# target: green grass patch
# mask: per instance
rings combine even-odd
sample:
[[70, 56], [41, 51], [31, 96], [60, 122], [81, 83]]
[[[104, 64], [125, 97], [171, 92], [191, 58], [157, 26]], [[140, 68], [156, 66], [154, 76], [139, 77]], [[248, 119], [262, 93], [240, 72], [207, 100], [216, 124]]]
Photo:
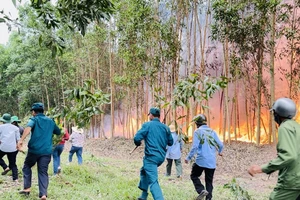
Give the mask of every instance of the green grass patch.
[[[67, 159], [68, 153], [63, 152], [61, 165], [62, 169], [62, 173], [58, 176], [53, 176], [52, 161], [49, 166], [50, 183], [48, 190], [48, 200], [92, 200], [96, 199], [107, 200], [136, 200], [139, 196], [141, 191], [137, 187], [139, 180], [139, 176], [140, 168], [142, 164], [141, 160], [118, 159], [97, 157], [86, 152], [83, 155], [83, 165], [77, 165], [77, 159], [75, 155], [72, 163], [67, 164]], [[162, 172], [159, 172], [159, 183], [163, 191], [164, 196], [166, 200], [194, 200], [197, 196], [193, 185], [188, 175], [181, 179], [165, 177]], [[13, 185], [11, 179], [10, 172], [5, 176], [0, 176], [0, 191], [1, 199], [14, 200], [25, 199], [27, 200], [38, 199], [38, 193], [37, 174], [36, 165], [33, 169], [33, 181], [30, 197], [22, 197], [17, 192], [22, 189], [22, 175], [21, 171], [25, 157], [25, 155], [19, 154], [17, 159], [18, 163], [20, 185]], [[236, 200], [236, 196], [230, 189], [226, 188], [222, 185], [214, 185], [213, 198], [217, 200]], [[260, 195], [260, 198], [252, 198], [255, 199], [267, 199], [268, 195]], [[152, 195], [149, 193], [149, 200], [153, 200]], [[250, 196], [254, 193], [249, 192]], [[164, 172], [164, 169], [159, 170]]]

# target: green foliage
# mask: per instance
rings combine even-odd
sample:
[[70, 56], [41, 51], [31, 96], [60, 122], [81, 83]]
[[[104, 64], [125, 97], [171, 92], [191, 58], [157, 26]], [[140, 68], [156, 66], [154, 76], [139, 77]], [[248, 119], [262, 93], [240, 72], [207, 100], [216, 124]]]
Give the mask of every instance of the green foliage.
[[[64, 136], [65, 133], [63, 125], [61, 120], [59, 119], [61, 118], [53, 118], [53, 119], [59, 128], [61, 133], [60, 135], [53, 134], [52, 143], [53, 147], [54, 147], [59, 144], [62, 140]], [[49, 114], [48, 112], [47, 115]]]
[[254, 198], [251, 198], [251, 197], [246, 190], [243, 189], [237, 182], [235, 178], [233, 178], [231, 182], [224, 185], [224, 188], [229, 189], [231, 190], [236, 198], [236, 200], [251, 200]]
[[116, 26], [117, 30], [116, 32], [119, 41], [118, 54], [123, 60], [124, 64], [124, 71], [120, 74], [116, 74], [115, 81], [120, 84], [129, 86], [132, 88], [137, 86], [139, 81], [146, 75], [146, 68], [145, 64], [151, 59], [150, 55], [147, 53], [153, 46], [153, 37], [157, 28], [156, 26], [156, 22], [154, 19], [154, 14], [151, 6], [153, 2], [144, 0], [129, 0], [125, 1], [116, 1]]
[[174, 62], [177, 58], [180, 47], [180, 43], [173, 27], [175, 18], [170, 17], [170, 19], [159, 20], [159, 12], [157, 12], [156, 4], [154, 1], [140, 0], [127, 0], [125, 1], [117, 0], [115, 4], [116, 6], [116, 35], [118, 38], [118, 56], [123, 59], [124, 64], [122, 69], [124, 69], [120, 74], [116, 74], [115, 80], [118, 84], [123, 85], [130, 86], [130, 88], [136, 88], [137, 85], [145, 80], [152, 86], [158, 79], [158, 72], [165, 67], [168, 63]]
[[189, 101], [191, 97], [195, 102], [200, 102], [204, 100], [207, 100], [212, 97], [213, 94], [217, 91], [222, 88], [226, 88], [228, 81], [226, 77], [214, 78], [205, 77], [204, 80], [200, 80], [198, 75], [196, 74], [192, 74], [189, 78], [182, 80], [177, 83], [173, 92], [173, 100], [172, 104], [174, 107], [179, 106], [189, 106]]
[[[65, 26], [67, 26], [73, 33], [76, 28], [83, 36], [86, 34], [88, 25], [94, 23], [98, 23], [103, 19], [107, 20], [114, 11], [114, 6], [110, 0], [84, 0], [80, 1], [68, 0], [59, 0], [54, 4], [49, 0], [30, 0], [30, 5], [34, 10], [36, 14], [36, 20], [40, 18], [43, 22], [44, 26], [52, 32]], [[42, 34], [37, 37], [40, 45], [46, 40], [46, 45], [51, 51], [54, 58], [58, 52], [62, 53], [65, 46], [65, 39], [62, 37], [57, 37], [50, 35], [46, 37]], [[12, 24], [20, 25], [20, 23], [12, 19], [2, 10], [0, 13], [0, 23], [6, 23], [11, 30]], [[12, 0], [13, 3], [16, 7], [16, 0]], [[22, 19], [22, 15], [20, 18]]]
[[84, 0], [80, 1], [68, 0], [58, 0], [52, 8], [47, 5], [52, 3], [51, 1], [45, 0], [31, 0], [31, 6], [38, 11], [38, 17], [40, 17], [44, 20], [44, 24], [50, 29], [50, 28], [54, 29], [59, 28], [62, 24], [67, 23], [72, 30], [73, 26], [79, 30], [83, 36], [86, 34], [87, 27], [90, 23], [99, 21], [103, 19], [107, 19], [113, 12], [113, 4], [108, 0]]
[[104, 113], [100, 108], [101, 105], [110, 103], [110, 94], [106, 94], [102, 92], [103, 91], [99, 89], [95, 89], [92, 93], [91, 89], [93, 82], [92, 80], [86, 80], [83, 87], [78, 87], [71, 90], [69, 90], [65, 91], [65, 95], [66, 93], [68, 99], [71, 103], [71, 106], [66, 106], [64, 109], [63, 113], [68, 120], [74, 120], [77, 126], [81, 127], [85, 127], [89, 125], [91, 117], [95, 115], [100, 115], [98, 114]]
[[[230, 42], [235, 44], [239, 48], [240, 54], [254, 53], [263, 46], [262, 40], [270, 30], [270, 23], [267, 23], [269, 19], [269, 15], [279, 4], [281, 2], [276, 0], [272, 1], [261, 0], [249, 1], [244, 1], [230, 2], [222, 0], [218, 0], [213, 3], [212, 7], [214, 12], [215, 23], [212, 26], [212, 34], [213, 38], [223, 42], [226, 38]], [[251, 8], [251, 12], [247, 11]]]
[[199, 140], [201, 145], [202, 145], [206, 142], [208, 142], [208, 144], [210, 145], [211, 149], [212, 147], [216, 148], [217, 152], [220, 148], [220, 147], [213, 137], [212, 138], [211, 133], [214, 131], [212, 130], [204, 130], [203, 134], [199, 135], [198, 134], [198, 138]]

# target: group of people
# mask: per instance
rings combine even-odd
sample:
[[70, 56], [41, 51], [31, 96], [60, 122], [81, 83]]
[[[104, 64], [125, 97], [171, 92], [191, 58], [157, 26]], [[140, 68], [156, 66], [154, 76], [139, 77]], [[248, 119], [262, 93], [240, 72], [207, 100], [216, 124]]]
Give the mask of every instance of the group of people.
[[[249, 167], [248, 172], [251, 176], [260, 173], [264, 173], [269, 174], [279, 170], [277, 183], [273, 191], [270, 196], [269, 200], [300, 200], [300, 125], [294, 120], [297, 110], [296, 105], [290, 98], [280, 98], [274, 102], [270, 111], [273, 113], [274, 119], [279, 126], [278, 131], [277, 157], [266, 164], [261, 166], [253, 165]], [[181, 156], [182, 144], [181, 138], [178, 134], [174, 125], [168, 126], [160, 122], [160, 110], [154, 107], [149, 110], [148, 116], [150, 121], [143, 124], [134, 137], [134, 142], [136, 146], [140, 146], [143, 139], [145, 144], [143, 161], [143, 165], [140, 171], [140, 181], [138, 187], [142, 192], [137, 200], [146, 200], [148, 196], [148, 191], [149, 187], [154, 200], [164, 200], [163, 194], [158, 182], [158, 172], [157, 168], [167, 159], [166, 172], [166, 176], [170, 176], [172, 163], [174, 160], [176, 167], [177, 176], [179, 179], [182, 175]], [[216, 166], [216, 157], [218, 153], [221, 157], [224, 145], [220, 140], [216, 132], [207, 125], [206, 115], [200, 114], [193, 119], [197, 127], [193, 135], [193, 139], [192, 148], [185, 159], [185, 163], [189, 163], [197, 153], [191, 172], [190, 177], [198, 195], [196, 200], [203, 200], [201, 199], [211, 200], [213, 192], [213, 179]], [[205, 172], [205, 187], [201, 182], [199, 178]]]
[[[82, 151], [84, 139], [83, 128], [72, 127], [72, 133], [70, 137], [66, 129], [61, 142], [53, 148], [52, 140], [53, 134], [60, 135], [61, 131], [54, 120], [44, 115], [44, 105], [41, 103], [34, 103], [31, 108], [32, 116], [24, 129], [17, 124], [21, 122], [14, 115], [12, 118], [10, 114], [4, 114], [0, 119], [4, 124], [0, 125], [0, 163], [3, 169], [2, 175], [6, 175], [11, 169], [12, 173], [13, 181], [18, 181], [18, 169], [16, 163], [16, 159], [18, 151], [23, 152], [23, 144], [26, 138], [30, 135], [30, 138], [28, 142], [28, 150], [22, 170], [23, 174], [23, 190], [19, 191], [19, 194], [26, 195], [30, 194], [32, 183], [32, 167], [37, 164], [39, 195], [39, 199], [46, 200], [47, 198], [47, 191], [49, 182], [48, 167], [51, 160], [51, 156], [53, 156], [53, 166], [54, 174], [58, 174], [60, 171], [60, 156], [63, 150], [65, 141], [70, 140], [72, 145], [69, 155], [69, 162], [72, 162], [73, 153], [76, 153], [78, 160], [78, 164], [82, 164]], [[7, 166], [2, 158], [6, 154], [7, 156], [9, 164], [7, 168]]]
[[[31, 134], [28, 144], [28, 152], [25, 159], [23, 167], [23, 189], [19, 193], [29, 196], [32, 183], [32, 167], [37, 164], [39, 192], [40, 199], [46, 200], [49, 181], [48, 172], [48, 166], [51, 160], [51, 155], [53, 155], [53, 163], [54, 175], [60, 172], [60, 155], [64, 147], [64, 142], [68, 140], [72, 140], [72, 146], [69, 155], [69, 162], [71, 162], [73, 154], [77, 153], [78, 164], [82, 164], [82, 152], [84, 139], [83, 130], [73, 126], [71, 136], [65, 131], [63, 139], [59, 145], [57, 145], [53, 152], [52, 140], [53, 134], [61, 135], [61, 131], [54, 121], [44, 115], [44, 105], [41, 103], [34, 103], [31, 108], [32, 116], [23, 130], [18, 124], [20, 122], [16, 116], [11, 117], [9, 114], [4, 114], [0, 119], [4, 124], [0, 125], [0, 164], [3, 169], [2, 175], [5, 175], [11, 169], [14, 182], [18, 180], [18, 171], [16, 163], [16, 158], [18, 151], [22, 151], [23, 143], [27, 136]], [[270, 200], [300, 200], [300, 124], [293, 120], [297, 111], [296, 105], [290, 98], [279, 98], [273, 105], [271, 110], [273, 114], [275, 122], [279, 125], [278, 132], [277, 157], [266, 164], [261, 166], [253, 165], [248, 169], [248, 173], [252, 176], [259, 173], [264, 173], [269, 174], [278, 170], [279, 172], [277, 184], [270, 196]], [[182, 139], [176, 130], [175, 126], [171, 125], [170, 127], [160, 122], [160, 110], [154, 107], [149, 110], [148, 116], [150, 121], [143, 124], [134, 137], [134, 144], [139, 147], [144, 139], [145, 145], [143, 165], [140, 171], [140, 181], [138, 187], [143, 191], [137, 200], [146, 200], [148, 196], [148, 191], [149, 187], [154, 200], [164, 200], [163, 194], [158, 182], [158, 172], [157, 168], [167, 159], [166, 171], [166, 175], [170, 177], [172, 163], [174, 160], [178, 179], [182, 176], [181, 156], [182, 144]], [[205, 115], [199, 113], [193, 120], [197, 128], [194, 133], [192, 147], [185, 160], [185, 164], [190, 162], [196, 153], [197, 155], [191, 171], [190, 177], [198, 195], [196, 199], [200, 200], [204, 199], [211, 200], [213, 192], [213, 179], [216, 166], [216, 157], [217, 153], [222, 157], [223, 144], [218, 137], [217, 133], [207, 125], [207, 119]], [[199, 178], [205, 172], [205, 187], [201, 182]], [[2, 158], [6, 154], [10, 165], [7, 166]]]
[[[18, 151], [17, 149], [16, 142], [20, 139], [20, 135], [22, 135], [24, 130], [23, 127], [22, 127], [17, 124], [21, 122], [17, 116], [11, 116], [10, 114], [6, 113], [0, 118], [0, 121], [4, 123], [0, 126], [0, 165], [3, 169], [4, 171], [0, 174], [5, 175], [11, 170], [12, 172], [12, 177], [14, 182], [18, 182], [18, 169], [16, 163], [16, 159]], [[3, 159], [3, 158], [6, 154], [7, 156], [8, 162], [8, 166]]]
[[[148, 191], [149, 187], [152, 195], [155, 200], [163, 200], [164, 198], [158, 182], [158, 173], [157, 168], [167, 159], [166, 172], [166, 176], [171, 176], [171, 171], [172, 163], [175, 162], [176, 168], [177, 178], [181, 178], [182, 174], [181, 155], [183, 142], [174, 125], [170, 125], [170, 127], [160, 122], [160, 110], [154, 107], [150, 109], [148, 114], [150, 121], [143, 124], [141, 129], [136, 134], [134, 138], [134, 142], [136, 146], [140, 146], [143, 139], [145, 143], [145, 155], [143, 159], [143, 165], [140, 171], [140, 177], [139, 188], [142, 192], [138, 200], [146, 200], [148, 196]], [[223, 145], [215, 131], [208, 127], [205, 115], [201, 114], [193, 118], [193, 120], [198, 128], [194, 133], [192, 147], [188, 155], [185, 160], [187, 164], [194, 156], [197, 152], [197, 157], [195, 162], [193, 165], [190, 177], [198, 194], [197, 200], [200, 200], [206, 197], [207, 200], [212, 199], [213, 181], [214, 172], [216, 167], [216, 151], [222, 156]], [[205, 171], [205, 187], [201, 182], [199, 178]], [[212, 146], [207, 140], [213, 140], [216, 145]]]

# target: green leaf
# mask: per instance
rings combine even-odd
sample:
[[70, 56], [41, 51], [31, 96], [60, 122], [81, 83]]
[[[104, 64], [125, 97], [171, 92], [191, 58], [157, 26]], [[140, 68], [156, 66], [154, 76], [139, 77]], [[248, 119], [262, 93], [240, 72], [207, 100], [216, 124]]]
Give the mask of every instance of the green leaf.
[[12, 0], [12, 2], [16, 8], [16, 0]]

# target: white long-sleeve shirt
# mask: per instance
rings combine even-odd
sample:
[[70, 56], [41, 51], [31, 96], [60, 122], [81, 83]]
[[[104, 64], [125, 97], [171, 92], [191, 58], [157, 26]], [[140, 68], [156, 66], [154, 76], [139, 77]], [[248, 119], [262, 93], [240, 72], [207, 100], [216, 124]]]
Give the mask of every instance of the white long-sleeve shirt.
[[72, 146], [79, 147], [83, 147], [84, 143], [84, 134], [79, 133], [77, 132], [73, 132], [70, 137], [69, 139], [71, 142]]
[[17, 151], [17, 143], [20, 139], [20, 134], [19, 129], [18, 127], [14, 125], [9, 123], [5, 123], [0, 125], [0, 150], [4, 152], [13, 152]]

